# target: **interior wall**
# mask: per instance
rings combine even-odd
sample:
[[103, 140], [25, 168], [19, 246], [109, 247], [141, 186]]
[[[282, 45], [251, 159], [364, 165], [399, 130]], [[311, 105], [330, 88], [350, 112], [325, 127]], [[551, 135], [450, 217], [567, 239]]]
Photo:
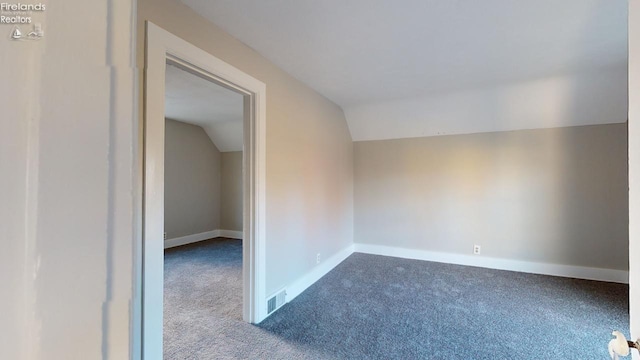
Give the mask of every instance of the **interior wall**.
[[550, 128], [625, 122], [627, 118], [627, 85], [628, 75], [626, 61], [617, 65], [588, 71], [566, 72], [555, 76], [462, 91], [422, 95], [410, 98], [350, 106], [345, 111], [354, 141], [374, 140], [506, 131], [541, 128]]
[[481, 245], [482, 256], [546, 263], [627, 270], [628, 225], [627, 132], [626, 123], [563, 128], [360, 142], [355, 142], [355, 242], [413, 249], [471, 255], [475, 243]]
[[[0, 121], [1, 237], [0, 266], [2, 320], [0, 326], [0, 359], [129, 359], [135, 347], [131, 341], [133, 322], [130, 314], [135, 306], [134, 277], [135, 226], [133, 212], [135, 201], [135, 147], [137, 120], [134, 111], [137, 102], [133, 28], [134, 2], [129, 0], [111, 0], [93, 3], [76, 0], [47, 4], [46, 11], [34, 13], [34, 21], [42, 24], [45, 34], [40, 41], [12, 41], [7, 37], [0, 40], [0, 66], [3, 114]], [[78, 13], [79, 8], [88, 16], [69, 16]], [[8, 33], [12, 27], [2, 26]]]
[[[638, 256], [640, 252], [640, 0], [629, 0], [629, 150], [629, 220], [629, 250], [630, 272], [630, 303], [631, 335], [634, 340], [640, 338], [640, 260]], [[640, 358], [636, 352], [635, 359]]]
[[221, 207], [221, 172], [222, 160], [220, 152], [206, 133], [201, 127], [165, 118], [165, 230], [168, 240], [184, 236], [220, 229]]
[[226, 230], [239, 231], [243, 231], [243, 151], [236, 151], [234, 152], [225, 152], [221, 153], [221, 200], [220, 219], [221, 229]]
[[271, 294], [290, 284], [315, 268], [317, 252], [323, 260], [351, 245], [353, 237], [353, 145], [343, 112], [339, 107], [289, 75], [248, 47], [176, 0], [138, 0], [138, 66], [143, 69], [144, 49], [144, 23], [148, 20], [260, 80], [267, 85], [266, 152], [266, 276], [266, 292]]
[[33, 111], [38, 106], [33, 101], [33, 94], [37, 92], [36, 81], [30, 81], [32, 74], [38, 70], [32, 60], [41, 57], [41, 46], [22, 46], [7, 39], [0, 39], [0, 73], [3, 80], [0, 84], [0, 90], [3, 95], [0, 99], [0, 105], [3, 110], [0, 126], [0, 192], [2, 203], [0, 207], [0, 240], [2, 247], [0, 254], [0, 284], [4, 294], [0, 298], [0, 307], [2, 311], [2, 319], [0, 325], [0, 359], [27, 359], [27, 345], [28, 331], [25, 317], [31, 310], [28, 293], [32, 286], [24, 274], [31, 270], [34, 262], [33, 255], [29, 249], [33, 239], [28, 239], [27, 223], [29, 219], [26, 212], [29, 208], [27, 204], [28, 194], [34, 189], [29, 187], [29, 167], [33, 166], [34, 160], [30, 150], [34, 142], [30, 119], [34, 116]]

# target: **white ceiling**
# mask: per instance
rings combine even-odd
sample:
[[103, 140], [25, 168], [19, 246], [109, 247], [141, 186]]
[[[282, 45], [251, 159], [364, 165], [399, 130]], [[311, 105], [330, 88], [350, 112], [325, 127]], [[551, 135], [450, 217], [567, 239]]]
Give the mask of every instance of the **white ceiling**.
[[[568, 93], [566, 87], [578, 89], [584, 84], [595, 85], [591, 79], [582, 79], [596, 73], [619, 73], [627, 68], [627, 0], [343, 0], [251, 0], [235, 1], [213, 0], [181, 0], [187, 5], [257, 51], [283, 69], [344, 108], [354, 140], [388, 138], [389, 126], [374, 119], [354, 118], [356, 113], [370, 112], [384, 103], [389, 109], [399, 102], [404, 106], [421, 105], [416, 108], [388, 112], [392, 114], [401, 112], [403, 116], [392, 120], [408, 130], [399, 137], [504, 130], [492, 116], [497, 110], [478, 109], [470, 115], [457, 111], [468, 103], [454, 103], [451, 109], [434, 109], [424, 103], [440, 107], [439, 98], [459, 95], [473, 104], [488, 96], [485, 90], [499, 94], [510, 87], [544, 83], [551, 87], [537, 91], [542, 95], [562, 92], [565, 98], [589, 108], [593, 106], [591, 98], [601, 96], [599, 91]], [[602, 119], [554, 119], [553, 126], [626, 121], [626, 108], [602, 114]], [[626, 81], [614, 75], [614, 94], [604, 94], [617, 106], [626, 92]], [[531, 117], [521, 128], [549, 127], [547, 119]], [[377, 131], [364, 137], [361, 129], [370, 122]], [[550, 106], [546, 98], [538, 106]]]
[[241, 151], [243, 142], [243, 96], [219, 85], [187, 72], [175, 66], [168, 64], [166, 69], [165, 92], [165, 116], [168, 118], [202, 127], [220, 152]]

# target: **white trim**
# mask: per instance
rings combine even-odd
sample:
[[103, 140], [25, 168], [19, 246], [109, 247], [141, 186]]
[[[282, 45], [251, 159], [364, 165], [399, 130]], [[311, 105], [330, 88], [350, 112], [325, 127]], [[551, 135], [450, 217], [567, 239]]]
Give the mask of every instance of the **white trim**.
[[144, 107], [144, 176], [142, 260], [143, 268], [139, 286], [142, 290], [142, 353], [144, 359], [161, 359], [163, 344], [163, 257], [164, 243], [163, 238], [164, 216], [164, 114], [165, 72], [167, 60], [175, 63], [189, 72], [211, 80], [244, 96], [244, 133], [243, 156], [244, 221], [243, 264], [243, 320], [257, 324], [266, 317], [266, 278], [265, 255], [266, 229], [266, 84], [182, 39], [147, 21], [146, 32]]
[[429, 261], [487, 268], [564, 277], [622, 283], [628, 283], [629, 271], [576, 266], [533, 262], [494, 258], [475, 255], [467, 255], [419, 250], [387, 246], [356, 243], [354, 246], [354, 252]]
[[243, 231], [228, 230], [220, 229], [219, 232], [218, 236], [228, 238], [242, 240], [243, 238]]
[[221, 237], [242, 240], [242, 231], [238, 231], [217, 229], [200, 233], [188, 235], [180, 237], [164, 240], [164, 247], [165, 249], [184, 245], [197, 242], [211, 239]]
[[210, 231], [194, 234], [184, 236], [165, 240], [164, 243], [164, 247], [165, 249], [179, 246], [197, 242], [207, 240], [214, 238], [220, 237], [220, 230], [213, 230]]
[[350, 245], [319, 264], [309, 272], [304, 275], [287, 287], [286, 291], [287, 291], [286, 301], [289, 302], [291, 301], [342, 262], [354, 252], [354, 245]]

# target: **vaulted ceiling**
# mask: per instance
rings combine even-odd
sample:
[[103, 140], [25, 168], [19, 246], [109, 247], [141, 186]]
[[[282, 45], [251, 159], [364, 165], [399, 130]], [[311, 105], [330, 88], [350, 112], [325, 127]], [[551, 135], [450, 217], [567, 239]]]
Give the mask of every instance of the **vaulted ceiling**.
[[243, 96], [234, 92], [215, 83], [187, 72], [175, 66], [167, 65], [165, 79], [165, 116], [171, 119], [199, 126], [203, 128], [220, 152], [241, 151], [243, 143]]
[[626, 0], [360, 0], [251, 0], [235, 1], [213, 0], [181, 0], [187, 5], [285, 70], [339, 105], [343, 108], [354, 140], [376, 139], [621, 122], [627, 121], [627, 4]]

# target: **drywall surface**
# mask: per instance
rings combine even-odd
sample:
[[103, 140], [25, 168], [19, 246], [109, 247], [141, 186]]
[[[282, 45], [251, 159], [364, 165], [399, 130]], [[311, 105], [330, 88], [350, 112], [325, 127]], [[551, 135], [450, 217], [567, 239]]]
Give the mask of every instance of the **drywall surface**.
[[[0, 166], [2, 189], [0, 276], [2, 280], [2, 320], [0, 326], [0, 359], [129, 359], [134, 350], [131, 342], [134, 266], [134, 173], [137, 120], [134, 111], [137, 101], [133, 26], [134, 2], [129, 0], [111, 0], [99, 3], [69, 0], [62, 2], [46, 2], [46, 11], [34, 13], [34, 21], [42, 24], [45, 36], [37, 41], [12, 41], [8, 36], [0, 38], [0, 70], [2, 77], [2, 115], [0, 119]], [[0, 25], [1, 31], [9, 34], [12, 26]], [[31, 25], [21, 26], [23, 32], [30, 31]]]
[[[626, 71], [627, 53], [627, 0], [506, 1], [502, 0], [466, 1], [387, 1], [353, 0], [340, 2], [328, 1], [229, 1], [181, 0], [186, 4], [271, 60], [286, 71], [342, 106], [346, 111], [350, 106], [404, 98], [417, 94], [442, 94], [462, 89], [483, 88], [525, 80], [538, 79], [579, 70], [596, 73], [609, 66], [619, 66]], [[477, 116], [465, 122], [476, 127], [483, 119]], [[595, 110], [586, 98], [581, 98], [582, 106]], [[626, 92], [626, 77], [617, 86]], [[504, 130], [491, 127], [490, 117], [486, 131]]]
[[322, 259], [326, 259], [352, 244], [353, 230], [353, 145], [342, 109], [278, 68], [256, 52], [200, 16], [177, 0], [139, 0], [138, 5], [138, 65], [142, 69], [144, 54], [144, 23], [148, 20], [232, 65], [265, 83], [267, 87], [266, 104], [267, 109], [266, 130], [266, 292], [273, 293], [311, 271], [316, 266], [316, 254], [320, 253]]
[[566, 73], [559, 75], [487, 87], [413, 97], [345, 107], [345, 112], [354, 141], [375, 140], [505, 131], [542, 128], [549, 128], [614, 123], [623, 123], [627, 121], [627, 63], [588, 71]]
[[[631, 333], [633, 339], [640, 338], [640, 0], [629, 0], [629, 151], [629, 250], [630, 272], [630, 303]], [[636, 359], [640, 358], [636, 353]]]
[[355, 242], [412, 249], [471, 255], [475, 243], [481, 245], [483, 256], [537, 262], [623, 270], [628, 269], [627, 154], [627, 138], [626, 123], [553, 129], [519, 131], [362, 142], [355, 142]]
[[220, 197], [221, 175], [221, 154], [203, 129], [198, 126], [172, 120], [165, 118], [165, 231], [168, 239], [180, 237], [219, 229], [221, 196]]
[[221, 200], [220, 219], [221, 229], [225, 230], [242, 231], [243, 229], [243, 153], [241, 150], [234, 152], [227, 152], [221, 153]]
[[3, 80], [0, 84], [1, 93], [0, 103], [3, 113], [0, 117], [0, 182], [0, 241], [2, 248], [0, 255], [0, 284], [3, 294], [0, 298], [0, 305], [2, 317], [0, 324], [0, 359], [27, 359], [28, 325], [25, 318], [32, 309], [32, 304], [28, 300], [33, 293], [28, 293], [32, 287], [32, 279], [25, 274], [31, 272], [34, 261], [30, 248], [33, 244], [32, 229], [27, 227], [27, 222], [33, 217], [26, 213], [34, 210], [26, 203], [31, 199], [28, 195], [34, 188], [33, 183], [29, 181], [29, 170], [35, 166], [31, 148], [34, 144], [32, 124], [33, 110], [39, 105], [33, 102], [33, 94], [37, 92], [37, 83], [31, 78], [36, 70], [34, 61], [41, 58], [42, 44], [27, 46], [11, 41], [7, 38], [0, 39], [0, 72]]

